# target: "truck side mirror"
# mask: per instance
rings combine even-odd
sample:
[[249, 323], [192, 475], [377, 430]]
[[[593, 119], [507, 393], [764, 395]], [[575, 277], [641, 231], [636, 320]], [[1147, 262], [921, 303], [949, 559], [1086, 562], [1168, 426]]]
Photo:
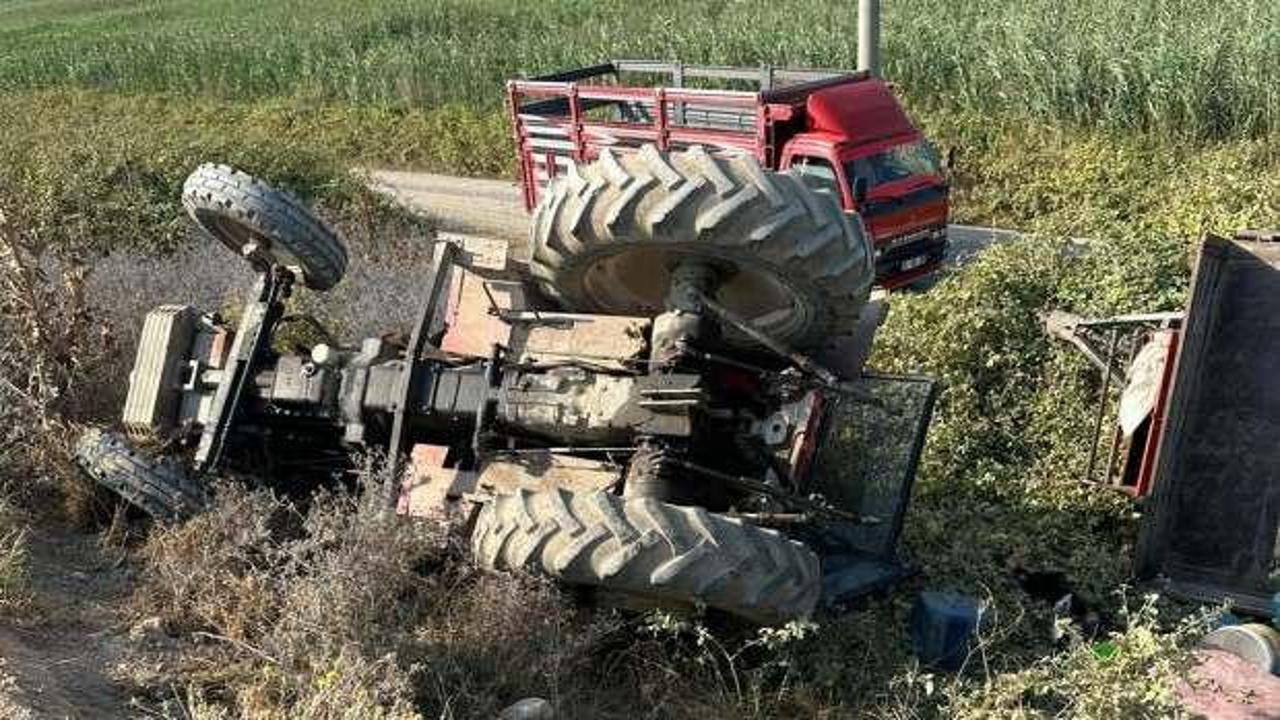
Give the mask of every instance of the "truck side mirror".
[[950, 146], [947, 150], [945, 157], [944, 172], [949, 175], [953, 172], [955, 167], [958, 153], [956, 146]]
[[853, 193], [855, 205], [861, 207], [865, 201], [868, 193], [868, 182], [866, 177], [859, 177], [854, 179], [853, 188]]

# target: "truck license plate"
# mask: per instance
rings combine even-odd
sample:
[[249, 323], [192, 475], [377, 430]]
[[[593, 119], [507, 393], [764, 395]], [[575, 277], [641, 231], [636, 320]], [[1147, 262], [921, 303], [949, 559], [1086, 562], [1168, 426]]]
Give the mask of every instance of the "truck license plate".
[[924, 265], [927, 259], [925, 256], [919, 256], [904, 261], [901, 266], [901, 271], [907, 271], [915, 269]]

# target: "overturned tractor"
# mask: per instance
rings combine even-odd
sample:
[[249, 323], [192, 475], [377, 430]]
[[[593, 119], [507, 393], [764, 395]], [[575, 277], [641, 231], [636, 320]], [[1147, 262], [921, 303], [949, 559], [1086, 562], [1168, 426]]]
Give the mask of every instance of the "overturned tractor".
[[697, 148], [674, 155], [647, 148], [637, 154], [602, 157], [553, 181], [532, 221], [532, 263], [519, 268], [468, 243], [437, 242], [415, 323], [409, 332], [344, 344], [328, 335], [306, 353], [278, 352], [272, 339], [288, 323], [314, 321], [288, 313], [288, 297], [301, 286], [319, 292], [339, 283], [348, 259], [336, 234], [292, 196], [225, 166], [203, 165], [187, 180], [182, 201], [196, 224], [250, 262], [259, 274], [235, 325], [189, 306], [162, 306], [146, 316], [119, 432], [91, 430], [79, 442], [80, 465], [96, 480], [162, 522], [180, 521], [205, 507], [212, 475], [224, 472], [292, 489], [341, 480], [380, 455], [386, 505], [415, 516], [457, 513], [468, 520], [475, 559], [487, 568], [534, 570], [638, 604], [704, 604], [760, 623], [782, 622], [883, 586], [904, 573], [894, 550], [934, 395], [929, 379], [865, 374], [861, 366], [884, 308], [868, 299], [875, 270], [865, 231], [830, 197], [790, 175], [765, 172], [751, 157], [709, 154]]

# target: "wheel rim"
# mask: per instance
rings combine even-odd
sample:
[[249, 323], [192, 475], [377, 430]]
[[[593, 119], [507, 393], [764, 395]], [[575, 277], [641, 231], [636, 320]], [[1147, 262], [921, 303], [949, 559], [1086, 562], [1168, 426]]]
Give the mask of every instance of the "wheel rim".
[[[747, 265], [715, 254], [685, 251], [661, 246], [639, 245], [595, 258], [585, 267], [582, 286], [587, 301], [600, 311], [618, 314], [651, 316], [664, 311], [664, 298], [670, 283], [671, 271], [683, 258], [695, 258], [704, 260], [722, 270], [726, 276], [719, 284], [714, 296], [717, 302], [746, 320], [759, 331], [781, 339], [790, 339], [802, 334], [809, 324], [808, 307], [799, 291], [776, 274], [755, 264]], [[748, 344], [754, 342], [733, 328], [725, 328], [727, 341]]]
[[269, 238], [247, 226], [223, 215], [206, 211], [197, 210], [195, 213], [198, 224], [235, 253], [243, 257], [245, 247], [251, 243], [256, 245], [254, 252], [248, 256], [248, 260], [255, 265], [276, 265], [299, 268], [306, 274], [312, 272], [297, 256]]

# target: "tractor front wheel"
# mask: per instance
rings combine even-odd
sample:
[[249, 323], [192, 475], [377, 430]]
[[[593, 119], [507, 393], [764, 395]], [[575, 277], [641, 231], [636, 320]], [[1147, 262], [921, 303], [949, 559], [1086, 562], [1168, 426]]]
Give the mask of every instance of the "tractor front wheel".
[[341, 280], [347, 266], [347, 251], [334, 231], [293, 194], [274, 188], [260, 179], [225, 165], [207, 163], [198, 167], [184, 182], [182, 202], [193, 221], [206, 232], [239, 255], [245, 255], [258, 270], [265, 271], [270, 265], [280, 265], [299, 269], [305, 286], [317, 291], [329, 290]]
[[75, 449], [76, 462], [95, 482], [111, 490], [123, 499], [163, 524], [176, 524], [206, 509], [209, 497], [200, 484], [186, 475], [182, 468], [170, 460], [152, 458], [136, 450], [119, 434], [95, 429], [87, 429], [77, 441]]

